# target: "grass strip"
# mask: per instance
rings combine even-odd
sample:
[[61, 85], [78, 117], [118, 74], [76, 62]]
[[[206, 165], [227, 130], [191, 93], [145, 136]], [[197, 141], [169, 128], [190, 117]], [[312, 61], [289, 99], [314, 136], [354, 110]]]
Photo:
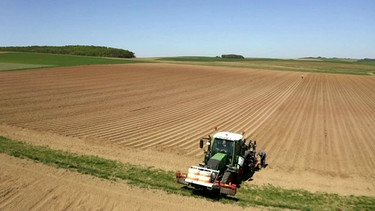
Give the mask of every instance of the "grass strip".
[[218, 198], [202, 192], [198, 192], [188, 188], [184, 188], [175, 182], [174, 172], [157, 169], [151, 167], [135, 165], [88, 155], [80, 155], [60, 150], [53, 150], [46, 146], [37, 146], [18, 141], [12, 140], [0, 135], [0, 153], [4, 153], [16, 157], [29, 159], [38, 162], [54, 167], [67, 169], [101, 178], [113, 180], [119, 179], [125, 180], [130, 184], [143, 188], [152, 189], [158, 189], [170, 193], [188, 196], [204, 197], [210, 200], [218, 200], [223, 203], [234, 204], [245, 207], [263, 206], [263, 207], [292, 209], [305, 210], [336, 210], [340, 209], [347, 210], [375, 210], [375, 198], [363, 196], [341, 196], [336, 194], [320, 193], [312, 193], [302, 190], [290, 190], [284, 189], [270, 185], [265, 186], [245, 185], [239, 189], [236, 198]]

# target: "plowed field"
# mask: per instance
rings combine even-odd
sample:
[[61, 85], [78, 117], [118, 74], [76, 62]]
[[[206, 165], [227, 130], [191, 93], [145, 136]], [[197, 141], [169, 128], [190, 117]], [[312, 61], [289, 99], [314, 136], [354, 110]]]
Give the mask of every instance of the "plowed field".
[[[189, 165], [200, 163], [203, 154], [197, 143], [200, 138], [213, 133], [213, 128], [217, 125], [220, 131], [245, 132], [245, 138], [257, 140], [258, 148], [267, 150], [269, 167], [257, 173], [252, 182], [258, 184], [270, 183], [277, 186], [338, 193], [375, 196], [375, 77], [317, 73], [304, 73], [304, 79], [300, 77], [301, 73], [296, 72], [188, 65], [160, 64], [127, 64], [125, 65], [98, 65], [9, 72], [0, 73], [0, 135], [28, 142], [86, 154], [94, 154], [123, 161], [153, 166], [170, 170], [186, 170]], [[0, 196], [0, 203], [6, 203], [6, 199]]]

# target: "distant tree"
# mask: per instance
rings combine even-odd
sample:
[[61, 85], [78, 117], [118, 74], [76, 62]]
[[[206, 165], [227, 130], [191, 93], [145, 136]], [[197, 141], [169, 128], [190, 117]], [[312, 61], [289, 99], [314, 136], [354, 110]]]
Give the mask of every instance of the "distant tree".
[[366, 58], [358, 60], [360, 62], [374, 62], [375, 60], [375, 59], [371, 58]]
[[225, 54], [221, 56], [223, 57], [221, 58], [239, 59], [243, 59], [245, 58], [241, 55], [233, 54]]

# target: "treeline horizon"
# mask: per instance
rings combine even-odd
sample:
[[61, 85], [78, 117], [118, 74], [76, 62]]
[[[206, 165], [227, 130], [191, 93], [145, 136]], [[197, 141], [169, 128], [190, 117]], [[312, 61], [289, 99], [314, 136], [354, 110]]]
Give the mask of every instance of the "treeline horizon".
[[36, 46], [12, 46], [0, 47], [0, 51], [26, 52], [42, 53], [59, 54], [77, 55], [84, 56], [110, 57], [121, 58], [135, 58], [135, 54], [128, 50], [121, 49], [109, 47], [99, 46], [77, 45], [55, 46], [40, 46], [34, 45]]

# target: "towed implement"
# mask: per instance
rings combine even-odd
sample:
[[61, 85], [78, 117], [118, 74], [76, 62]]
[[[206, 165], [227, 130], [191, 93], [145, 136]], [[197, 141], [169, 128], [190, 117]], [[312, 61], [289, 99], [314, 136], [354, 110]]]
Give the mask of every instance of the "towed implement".
[[195, 189], [213, 191], [220, 193], [222, 195], [234, 196], [243, 181], [250, 179], [256, 171], [260, 170], [256, 156], [256, 141], [251, 141], [247, 146], [246, 141], [243, 137], [243, 134], [239, 134], [230, 132], [218, 132], [211, 137], [200, 139], [200, 148], [204, 149], [204, 144], [205, 140], [208, 149], [204, 150], [204, 161], [197, 166], [194, 165], [189, 168], [187, 174], [181, 173], [180, 171], [176, 172], [176, 178], [177, 182], [185, 185], [194, 187]]

